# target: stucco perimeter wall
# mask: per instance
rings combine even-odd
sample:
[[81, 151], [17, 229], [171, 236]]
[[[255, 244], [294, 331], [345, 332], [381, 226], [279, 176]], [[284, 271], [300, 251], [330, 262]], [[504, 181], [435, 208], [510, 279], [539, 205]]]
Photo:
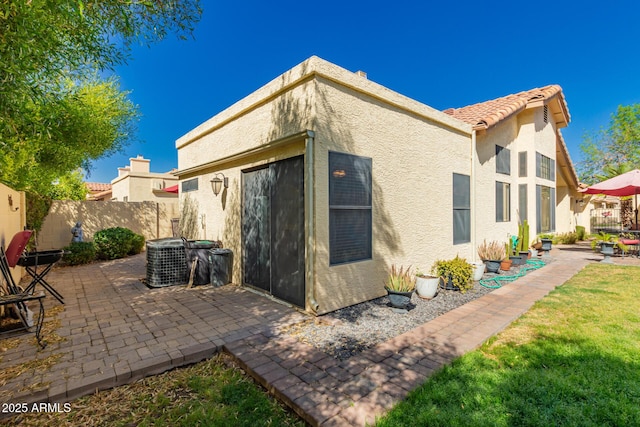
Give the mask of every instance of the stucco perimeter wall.
[[[437, 259], [449, 259], [458, 255], [471, 260], [474, 251], [471, 244], [453, 245], [453, 229], [452, 190], [453, 172], [470, 175], [471, 135], [438, 122], [427, 117], [441, 117], [439, 112], [429, 112], [427, 107], [410, 110], [322, 78], [318, 78], [318, 122], [314, 144], [315, 170], [315, 294], [320, 314], [386, 294], [383, 283], [392, 265], [416, 268], [426, 272]], [[328, 151], [334, 151], [372, 158], [373, 228], [373, 259], [332, 266], [329, 262], [329, 174]]]
[[124, 227], [144, 236], [148, 240], [172, 236], [171, 218], [179, 218], [178, 199], [168, 203], [144, 202], [115, 202], [107, 201], [103, 202], [87, 201], [54, 201], [38, 235], [38, 250], [60, 249], [68, 245], [72, 237], [70, 231], [77, 221], [81, 221], [83, 225], [84, 237], [86, 241], [92, 240], [94, 233], [105, 228], [118, 227]]
[[[25, 196], [24, 192], [17, 191], [5, 185], [0, 183], [0, 243], [5, 249], [15, 234], [23, 230], [26, 223], [26, 209]], [[19, 281], [23, 271], [22, 267], [16, 267], [11, 271], [15, 281]]]

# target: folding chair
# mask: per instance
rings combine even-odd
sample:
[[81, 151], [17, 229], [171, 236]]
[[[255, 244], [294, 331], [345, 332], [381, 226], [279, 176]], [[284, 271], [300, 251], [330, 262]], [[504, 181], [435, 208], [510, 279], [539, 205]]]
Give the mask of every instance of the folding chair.
[[13, 305], [25, 329], [29, 331], [33, 324], [33, 316], [30, 310], [26, 307], [26, 302], [36, 300], [39, 302], [39, 314], [36, 326], [36, 337], [39, 345], [43, 348], [47, 345], [41, 339], [40, 333], [44, 319], [44, 308], [43, 304], [44, 292], [37, 295], [21, 290], [15, 282], [11, 273], [10, 267], [16, 265], [17, 261], [31, 236], [32, 232], [27, 230], [16, 234], [9, 245], [7, 251], [0, 245], [0, 270], [6, 284], [8, 295], [0, 295], [0, 305]]
[[[64, 304], [63, 296], [56, 290], [45, 280], [45, 276], [49, 273], [54, 264], [58, 262], [62, 257], [64, 250], [51, 250], [49, 251], [32, 252], [24, 254], [17, 259], [17, 264], [25, 268], [27, 272], [33, 279], [24, 291], [27, 293], [33, 294], [36, 285], [39, 284], [41, 285], [62, 304]], [[44, 269], [38, 272], [38, 266], [44, 266]]]

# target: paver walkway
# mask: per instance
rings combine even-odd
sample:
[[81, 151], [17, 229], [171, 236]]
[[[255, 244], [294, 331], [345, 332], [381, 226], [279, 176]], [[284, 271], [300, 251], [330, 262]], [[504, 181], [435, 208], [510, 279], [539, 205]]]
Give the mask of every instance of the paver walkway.
[[[569, 247], [553, 250], [551, 264], [493, 292], [346, 361], [339, 361], [278, 331], [283, 327], [307, 319], [305, 315], [265, 297], [235, 286], [216, 288], [210, 286], [149, 289], [140, 280], [145, 275], [145, 254], [122, 260], [77, 267], [54, 269], [47, 278], [65, 297], [65, 309], [57, 315], [62, 325], [55, 331], [67, 340], [49, 345], [42, 352], [29, 340], [12, 349], [3, 349], [0, 340], [0, 403], [65, 402], [96, 391], [131, 382], [143, 377], [209, 358], [218, 351], [225, 350], [234, 356], [248, 373], [291, 407], [311, 425], [336, 426], [364, 425], [385, 412], [442, 365], [478, 346], [528, 310], [532, 304], [571, 277], [589, 262], [601, 260], [601, 255]], [[44, 358], [60, 354], [60, 359], [44, 372], [35, 372], [9, 379], [2, 374], [19, 362]], [[615, 263], [639, 263], [637, 259], [614, 258]], [[48, 307], [59, 304], [52, 298], [46, 298]]]

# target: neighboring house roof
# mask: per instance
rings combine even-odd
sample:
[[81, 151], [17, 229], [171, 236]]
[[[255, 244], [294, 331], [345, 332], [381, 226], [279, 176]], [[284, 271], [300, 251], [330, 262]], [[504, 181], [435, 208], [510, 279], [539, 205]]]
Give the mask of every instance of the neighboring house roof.
[[112, 187], [110, 183], [104, 183], [84, 182], [89, 192], [87, 196], [87, 200], [97, 201], [102, 200], [107, 200], [111, 199]]
[[86, 182], [85, 184], [90, 192], [94, 193], [95, 192], [101, 192], [109, 190], [112, 188], [110, 183], [102, 183]]
[[557, 127], [566, 127], [571, 118], [560, 85], [550, 85], [541, 88], [537, 88], [495, 99], [459, 108], [451, 108], [443, 111], [443, 112], [472, 125], [474, 130], [485, 130], [490, 128], [525, 109], [550, 104]]

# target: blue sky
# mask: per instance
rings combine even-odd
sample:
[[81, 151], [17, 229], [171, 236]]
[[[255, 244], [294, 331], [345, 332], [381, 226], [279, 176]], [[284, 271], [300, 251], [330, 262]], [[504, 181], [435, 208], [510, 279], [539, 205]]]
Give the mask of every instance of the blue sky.
[[617, 106], [640, 103], [640, 1], [597, 2], [593, 1], [520, 2], [508, 1], [478, 2], [463, 1], [430, 3], [425, 1], [362, 2], [242, 1], [229, 2], [202, 0], [204, 14], [194, 34], [196, 40], [180, 41], [172, 36], [150, 47], [135, 47], [130, 64], [116, 68], [122, 88], [131, 92], [130, 99], [138, 105], [143, 116], [138, 126], [137, 142], [130, 144], [123, 153], [96, 162], [87, 181], [110, 182], [117, 174], [117, 168], [128, 165], [130, 158], [140, 154], [151, 160], [151, 171], [164, 172], [178, 166], [174, 140], [313, 54], [351, 71], [364, 70], [371, 80], [437, 109], [463, 106], [550, 84], [562, 85], [572, 120], [563, 133], [574, 163], [580, 160], [579, 146], [583, 134], [607, 125]]

